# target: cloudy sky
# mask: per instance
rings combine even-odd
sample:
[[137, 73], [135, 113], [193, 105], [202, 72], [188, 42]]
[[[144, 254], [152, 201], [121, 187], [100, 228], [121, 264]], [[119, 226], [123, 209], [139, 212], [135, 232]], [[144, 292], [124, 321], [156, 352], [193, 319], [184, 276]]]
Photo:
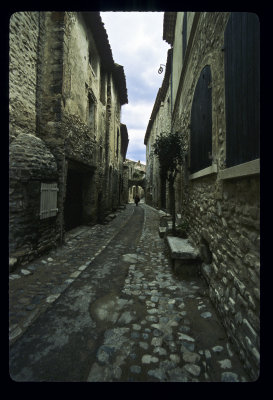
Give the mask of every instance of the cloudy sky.
[[128, 104], [122, 107], [121, 122], [127, 125], [129, 137], [129, 143], [126, 158], [136, 161], [140, 160], [141, 162], [146, 164], [146, 147], [144, 144], [144, 137], [157, 93], [158, 89], [160, 88], [164, 77], [164, 72], [158, 75], [159, 64], [166, 64], [167, 56], [167, 51], [170, 46], [162, 39], [163, 33], [163, 12], [101, 12], [101, 17], [106, 29], [113, 56], [115, 62], [123, 66], [125, 71], [128, 96]]

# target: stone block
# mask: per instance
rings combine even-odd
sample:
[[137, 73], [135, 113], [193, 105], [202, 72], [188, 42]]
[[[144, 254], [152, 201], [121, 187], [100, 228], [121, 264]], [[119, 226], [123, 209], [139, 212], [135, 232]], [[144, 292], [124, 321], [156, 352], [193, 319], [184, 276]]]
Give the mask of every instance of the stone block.
[[252, 340], [252, 342], [256, 342], [258, 337], [257, 334], [253, 328], [248, 321], [244, 318], [243, 321], [243, 326], [244, 326], [247, 333], [250, 337]]
[[17, 262], [17, 258], [13, 257], [10, 257], [9, 260], [9, 271], [12, 272], [13, 272], [13, 271], [15, 268]]
[[202, 263], [201, 270], [207, 282], [209, 282], [211, 278], [211, 266], [207, 264]]
[[198, 250], [193, 247], [189, 242], [188, 239], [184, 239], [176, 237], [170, 236], [167, 237], [167, 241], [171, 254], [171, 258], [174, 259], [178, 259], [187, 261], [190, 260], [200, 261], [200, 258]]
[[165, 227], [159, 227], [159, 235], [162, 239], [164, 237], [167, 231], [167, 228]]
[[192, 247], [187, 239], [178, 238], [178, 237], [167, 236], [167, 241], [173, 263], [174, 272], [180, 275], [185, 278], [191, 276], [197, 275], [200, 265], [200, 258], [198, 250]]

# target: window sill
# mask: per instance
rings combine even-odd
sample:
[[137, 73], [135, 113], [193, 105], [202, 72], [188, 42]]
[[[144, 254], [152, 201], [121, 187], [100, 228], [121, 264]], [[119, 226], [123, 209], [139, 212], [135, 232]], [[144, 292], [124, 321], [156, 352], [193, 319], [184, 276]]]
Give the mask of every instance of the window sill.
[[231, 179], [241, 177], [253, 175], [261, 173], [260, 172], [260, 159], [255, 159], [255, 160], [238, 165], [222, 170], [219, 171], [219, 178], [223, 180], [227, 179]]
[[205, 176], [213, 174], [218, 172], [217, 164], [214, 164], [209, 167], [208, 167], [190, 175], [189, 178], [191, 180], [192, 180]]

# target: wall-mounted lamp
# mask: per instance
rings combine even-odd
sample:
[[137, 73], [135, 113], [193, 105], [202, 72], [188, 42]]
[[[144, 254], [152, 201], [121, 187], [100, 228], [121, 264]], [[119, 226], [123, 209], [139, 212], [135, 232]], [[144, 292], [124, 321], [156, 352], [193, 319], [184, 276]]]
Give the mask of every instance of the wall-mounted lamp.
[[160, 64], [160, 67], [158, 71], [158, 74], [160, 74], [164, 71], [163, 70], [162, 66], [166, 67], [166, 65], [162, 64]]

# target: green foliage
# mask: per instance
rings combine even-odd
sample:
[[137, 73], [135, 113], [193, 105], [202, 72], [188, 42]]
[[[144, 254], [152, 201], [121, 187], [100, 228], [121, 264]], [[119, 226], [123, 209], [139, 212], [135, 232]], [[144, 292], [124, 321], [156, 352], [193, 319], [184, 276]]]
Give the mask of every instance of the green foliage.
[[184, 221], [180, 223], [176, 229], [176, 234], [177, 236], [182, 238], [186, 238], [188, 233], [189, 225], [187, 221]]
[[168, 172], [172, 173], [177, 172], [177, 166], [183, 164], [183, 159], [184, 159], [183, 155], [182, 140], [182, 134], [178, 132], [166, 134], [162, 133], [157, 137], [153, 146], [154, 150], [154, 154], [158, 157], [160, 165], [161, 171], [167, 173]]
[[138, 172], [134, 172], [133, 175], [133, 179], [140, 179], [141, 177], [140, 173]]
[[133, 174], [133, 179], [143, 179], [144, 173], [145, 175], [144, 171], [135, 171]]

